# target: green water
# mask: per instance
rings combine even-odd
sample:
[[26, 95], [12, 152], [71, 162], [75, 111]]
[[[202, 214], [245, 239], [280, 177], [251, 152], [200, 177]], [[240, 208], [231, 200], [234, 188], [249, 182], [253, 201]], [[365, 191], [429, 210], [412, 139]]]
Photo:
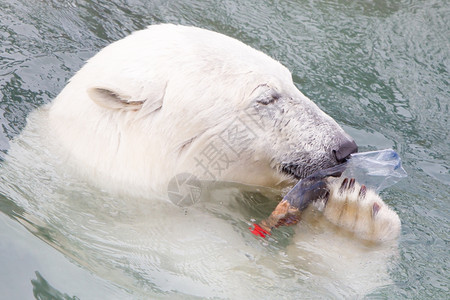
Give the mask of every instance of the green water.
[[[299, 89], [342, 125], [347, 132], [354, 137], [362, 151], [393, 147], [402, 158], [408, 177], [382, 193], [383, 198], [399, 215], [402, 222], [402, 232], [399, 241], [399, 257], [388, 272], [392, 283], [370, 292], [366, 298], [448, 299], [450, 278], [449, 232], [450, 208], [449, 70], [450, 34], [450, 4], [445, 1], [148, 1], [30, 1], [0, 1], [0, 149], [4, 154], [9, 149], [8, 141], [20, 133], [30, 112], [55, 97], [82, 63], [104, 46], [150, 24], [165, 22], [198, 26], [230, 35], [274, 57], [289, 68]], [[0, 197], [0, 293], [4, 299], [30, 299], [36, 297], [64, 299], [75, 296], [81, 299], [107, 299], [142, 298], [146, 292], [152, 293], [152, 298], [177, 295], [177, 288], [145, 277], [141, 269], [120, 267], [137, 280], [121, 285], [100, 271], [94, 272], [79, 261], [98, 260], [100, 270], [109, 270], [101, 259], [101, 253], [85, 252], [86, 257], [78, 257], [60, 240], [54, 240], [58, 236], [57, 225], [43, 232], [35, 226], [27, 225], [29, 232], [16, 220], [23, 220], [22, 224], [37, 224], [14, 189], [18, 182], [1, 182], [1, 186], [6, 195]], [[351, 292], [317, 289], [317, 297], [336, 298], [353, 298]], [[284, 288], [295, 292], [282, 296], [293, 299], [301, 297], [294, 287]], [[71, 237], [68, 225], [58, 234]], [[202, 293], [181, 291], [183, 297]], [[293, 232], [287, 232], [283, 240], [289, 239]], [[231, 212], [221, 218], [233, 216]]]

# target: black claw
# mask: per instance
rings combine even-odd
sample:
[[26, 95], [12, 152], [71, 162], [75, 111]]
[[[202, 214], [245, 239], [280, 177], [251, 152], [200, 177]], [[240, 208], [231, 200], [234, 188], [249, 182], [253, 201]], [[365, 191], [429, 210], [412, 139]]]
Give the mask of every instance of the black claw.
[[367, 189], [365, 185], [362, 185], [360, 189], [359, 196], [358, 194], [358, 199], [360, 199], [360, 200], [364, 198], [366, 195]]
[[325, 206], [326, 206], [329, 199], [329, 190], [327, 190], [324, 196], [324, 198], [323, 202]]
[[342, 193], [347, 189], [348, 178], [345, 178], [342, 183], [340, 189], [339, 187], [339, 192]]
[[354, 188], [355, 180], [355, 178], [351, 178], [348, 185], [348, 189], [350, 190]]
[[372, 211], [372, 217], [375, 217], [381, 208], [381, 206], [377, 203], [376, 202], [373, 204]]

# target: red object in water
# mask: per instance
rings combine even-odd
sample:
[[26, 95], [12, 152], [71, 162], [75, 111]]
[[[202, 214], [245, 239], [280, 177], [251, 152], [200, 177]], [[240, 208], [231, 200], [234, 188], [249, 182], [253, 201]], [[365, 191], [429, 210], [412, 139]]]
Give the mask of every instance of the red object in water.
[[264, 229], [260, 226], [257, 224], [252, 224], [254, 225], [254, 229], [253, 230], [250, 226], [249, 228], [254, 235], [260, 236], [264, 238], [267, 236], [265, 235], [271, 235], [271, 233]]

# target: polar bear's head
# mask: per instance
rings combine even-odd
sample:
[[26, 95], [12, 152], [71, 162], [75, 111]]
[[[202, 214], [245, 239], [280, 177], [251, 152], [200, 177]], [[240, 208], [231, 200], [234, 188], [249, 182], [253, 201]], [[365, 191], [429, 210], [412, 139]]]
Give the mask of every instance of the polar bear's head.
[[320, 169], [342, 163], [350, 153], [357, 151], [356, 144], [333, 119], [324, 113], [295, 87], [291, 74], [284, 66], [266, 55], [236, 40], [217, 33], [197, 28], [169, 25], [155, 25], [112, 44], [98, 53], [75, 75], [53, 103], [50, 110], [51, 125], [72, 155], [86, 167], [91, 166], [96, 175], [112, 177], [126, 185], [153, 186], [164, 185], [176, 174], [185, 172], [192, 173], [201, 178], [237, 181], [251, 184], [274, 185], [287, 179], [302, 178]]
[[281, 85], [269, 84], [260, 84], [251, 95], [250, 99], [252, 115], [254, 119], [260, 120], [260, 124], [264, 124], [263, 131], [261, 135], [264, 151], [270, 153], [273, 164], [280, 171], [294, 176], [298, 179], [303, 178], [318, 170], [328, 168], [343, 162], [347, 159], [350, 154], [357, 151], [357, 145], [353, 140], [333, 119], [318, 108], [315, 104], [296, 89], [292, 88], [286, 88]]

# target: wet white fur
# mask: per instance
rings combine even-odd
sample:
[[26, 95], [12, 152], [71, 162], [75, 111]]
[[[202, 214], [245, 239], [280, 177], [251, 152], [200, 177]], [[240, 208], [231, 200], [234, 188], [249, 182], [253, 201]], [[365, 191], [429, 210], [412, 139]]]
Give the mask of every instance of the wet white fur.
[[[165, 191], [168, 181], [177, 174], [189, 172], [204, 180], [222, 180], [269, 186], [281, 185], [292, 180], [279, 170], [282, 163], [294, 163], [300, 166], [299, 171], [306, 175], [317, 169], [329, 167], [333, 160], [331, 150], [339, 142], [337, 136], [346, 137], [345, 133], [334, 120], [323, 112], [295, 87], [289, 71], [277, 61], [235, 39], [199, 28], [171, 25], [152, 25], [108, 46], [88, 61], [50, 105], [42, 110], [44, 114], [48, 113], [49, 131], [57, 144], [61, 145], [60, 154], [63, 163], [71, 162], [75, 168], [108, 189], [145, 197], [151, 191]], [[211, 165], [206, 169], [199, 164], [200, 159], [205, 164], [204, 150], [211, 150], [220, 157], [222, 170]], [[244, 139], [223, 141], [228, 129], [244, 130]], [[262, 102], [271, 100], [277, 94], [277, 100], [267, 105]]]
[[[352, 188], [341, 189], [342, 180], [334, 180], [329, 184], [330, 192], [328, 200], [325, 206], [320, 207], [326, 219], [332, 223], [348, 231], [352, 232], [359, 238], [370, 241], [377, 242], [384, 242], [394, 240], [399, 236], [401, 224], [400, 220], [397, 214], [384, 203], [380, 196], [371, 189], [367, 189], [365, 196], [360, 196], [361, 185], [356, 182]], [[374, 205], [379, 207], [378, 211], [374, 211]]]

